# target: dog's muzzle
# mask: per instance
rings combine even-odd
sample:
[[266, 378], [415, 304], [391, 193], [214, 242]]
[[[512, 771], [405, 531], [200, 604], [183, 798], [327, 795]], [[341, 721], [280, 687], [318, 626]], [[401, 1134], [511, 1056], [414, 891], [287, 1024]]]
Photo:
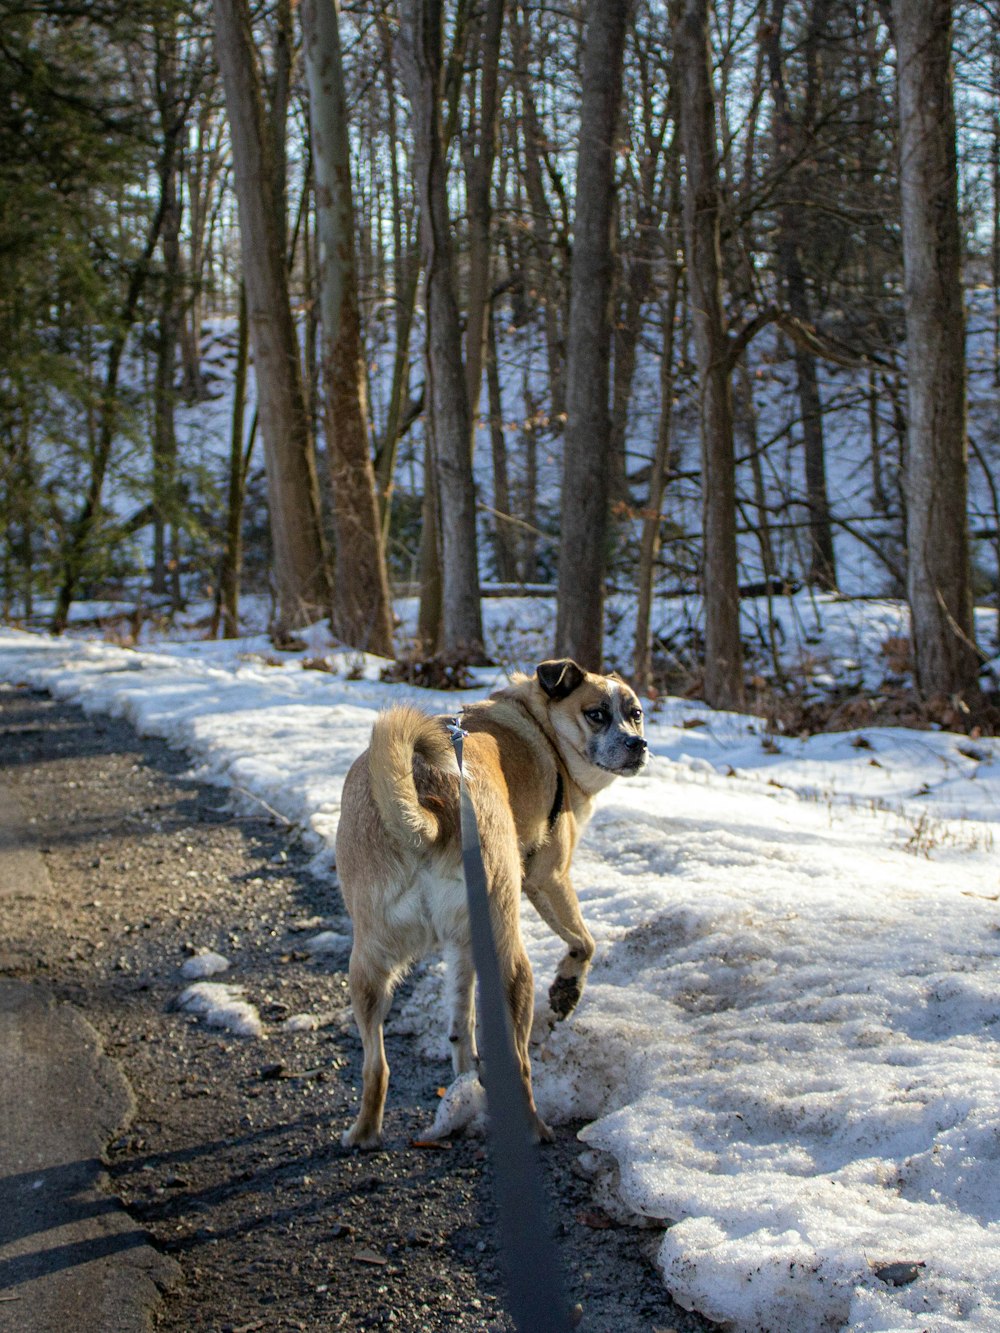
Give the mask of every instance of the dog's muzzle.
[[622, 745], [626, 752], [624, 760], [613, 770], [622, 775], [629, 775], [637, 773], [644, 767], [648, 757], [648, 743], [644, 737], [632, 734], [623, 738]]
[[641, 768], [646, 764], [648, 757], [648, 743], [642, 736], [630, 737], [626, 744], [631, 756], [631, 767], [637, 770]]

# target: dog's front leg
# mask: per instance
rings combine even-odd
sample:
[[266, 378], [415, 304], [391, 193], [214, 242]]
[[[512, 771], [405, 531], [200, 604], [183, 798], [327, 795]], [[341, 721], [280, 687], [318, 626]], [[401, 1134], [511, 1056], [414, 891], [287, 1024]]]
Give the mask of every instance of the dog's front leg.
[[566, 1019], [579, 1002], [595, 948], [595, 943], [582, 918], [576, 893], [567, 875], [556, 874], [540, 882], [529, 875], [524, 884], [525, 893], [546, 924], [567, 944], [567, 952], [561, 960], [549, 992], [550, 1007], [558, 1020]]

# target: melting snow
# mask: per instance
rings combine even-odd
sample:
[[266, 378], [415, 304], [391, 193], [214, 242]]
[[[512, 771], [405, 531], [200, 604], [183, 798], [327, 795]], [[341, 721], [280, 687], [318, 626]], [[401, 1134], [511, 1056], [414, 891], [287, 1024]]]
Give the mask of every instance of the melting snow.
[[224, 983], [201, 981], [186, 988], [178, 997], [176, 1003], [176, 1008], [199, 1015], [208, 1026], [227, 1030], [237, 1035], [259, 1037], [263, 1035], [263, 1028], [257, 1008], [243, 998], [244, 990], [242, 986]]
[[188, 979], [209, 977], [227, 971], [231, 965], [229, 960], [217, 952], [210, 950], [203, 950], [188, 958], [182, 965], [180, 969], [181, 975]]

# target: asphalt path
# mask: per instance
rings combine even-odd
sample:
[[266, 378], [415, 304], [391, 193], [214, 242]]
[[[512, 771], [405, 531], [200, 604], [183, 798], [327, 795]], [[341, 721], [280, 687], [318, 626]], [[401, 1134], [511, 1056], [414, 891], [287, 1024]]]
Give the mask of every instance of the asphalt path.
[[[130, 1120], [134, 1107], [132, 1092], [117, 1065], [106, 1057], [99, 1035], [76, 1006], [57, 1002], [46, 985], [0, 977], [0, 1328], [15, 1333], [50, 1333], [55, 1330], [140, 1332], [151, 1327], [162, 1289], [177, 1279], [177, 1265], [149, 1244], [149, 1237], [108, 1189], [103, 1155], [108, 1141]], [[8, 919], [52, 897], [52, 885], [42, 857], [34, 846], [27, 814], [8, 788], [0, 784], [0, 919]]]

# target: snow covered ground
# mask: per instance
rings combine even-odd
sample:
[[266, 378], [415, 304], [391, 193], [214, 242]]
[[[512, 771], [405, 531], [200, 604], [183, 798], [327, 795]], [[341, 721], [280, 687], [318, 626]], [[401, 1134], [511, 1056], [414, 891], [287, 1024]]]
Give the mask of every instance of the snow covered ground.
[[[801, 739], [768, 736], [761, 721], [667, 698], [651, 709], [647, 727], [653, 759], [644, 775], [604, 792], [576, 860], [576, 883], [599, 950], [584, 999], [569, 1021], [543, 1036], [533, 1056], [539, 1109], [552, 1122], [582, 1116], [597, 1187], [614, 1188], [628, 1210], [671, 1221], [658, 1255], [665, 1282], [678, 1301], [747, 1331], [1000, 1329], [1000, 741], [878, 727]], [[274, 656], [264, 638], [227, 643], [161, 642], [130, 651], [93, 638], [50, 638], [0, 629], [0, 680], [35, 683], [94, 711], [114, 713], [190, 752], [197, 776], [232, 787], [235, 800], [262, 801], [302, 827], [322, 869], [330, 868], [342, 781], [381, 706], [419, 692], [378, 682], [378, 661], [330, 655], [335, 673], [302, 669], [302, 660], [327, 650], [318, 631], [305, 654]], [[825, 609], [829, 660], [865, 679], [880, 641], [900, 625], [899, 607], [874, 602], [841, 623], [833, 603]], [[424, 971], [399, 1022], [442, 1058], [439, 968]], [[540, 657], [552, 608], [533, 600], [518, 606], [487, 603], [495, 641], [519, 633], [522, 653], [530, 650], [535, 617]], [[523, 925], [535, 969], [540, 1011], [560, 949], [527, 907]], [[464, 696], [418, 693], [427, 708], [450, 711], [504, 679], [496, 672]], [[194, 1002], [220, 983], [203, 978], [193, 985]], [[239, 1014], [254, 995], [228, 994]]]

